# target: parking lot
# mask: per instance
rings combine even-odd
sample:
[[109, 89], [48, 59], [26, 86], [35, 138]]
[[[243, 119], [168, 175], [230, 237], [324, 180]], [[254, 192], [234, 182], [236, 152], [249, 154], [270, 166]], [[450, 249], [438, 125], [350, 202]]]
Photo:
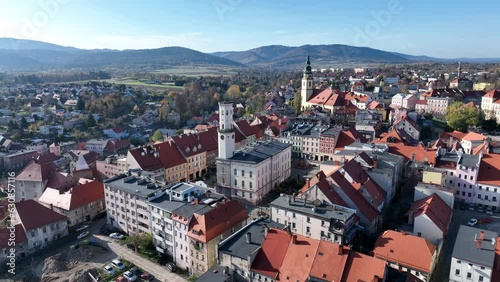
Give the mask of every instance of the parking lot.
[[[488, 215], [485, 213], [481, 213], [476, 210], [472, 211], [468, 210], [463, 210], [459, 208], [455, 208], [453, 211], [453, 215], [451, 223], [441, 251], [440, 258], [432, 276], [431, 281], [438, 282], [448, 281], [451, 263], [451, 259], [456, 238], [460, 225], [466, 225], [471, 218], [479, 219], [479, 223], [475, 228], [486, 229], [490, 228], [499, 230], [492, 230], [497, 232], [500, 231], [500, 213], [493, 213], [492, 215]], [[494, 223], [481, 223], [481, 220], [486, 218], [491, 218]]]

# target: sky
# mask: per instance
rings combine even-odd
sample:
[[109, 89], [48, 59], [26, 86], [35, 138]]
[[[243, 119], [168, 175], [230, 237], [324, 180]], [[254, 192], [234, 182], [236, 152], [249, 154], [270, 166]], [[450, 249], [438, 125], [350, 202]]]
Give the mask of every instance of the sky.
[[473, 58], [500, 57], [500, 37], [496, 32], [500, 22], [500, 1], [493, 0], [475, 1], [457, 0], [453, 1], [407, 0], [332, 0], [328, 1], [264, 0], [161, 0], [140, 1], [121, 0], [0, 0], [0, 36], [43, 41], [61, 45], [87, 49], [135, 49], [158, 48], [168, 46], [181, 46], [205, 52], [246, 50], [267, 45], [299, 46], [309, 44], [343, 44], [367, 47], [415, 55], [425, 55], [443, 58], [469, 57]]

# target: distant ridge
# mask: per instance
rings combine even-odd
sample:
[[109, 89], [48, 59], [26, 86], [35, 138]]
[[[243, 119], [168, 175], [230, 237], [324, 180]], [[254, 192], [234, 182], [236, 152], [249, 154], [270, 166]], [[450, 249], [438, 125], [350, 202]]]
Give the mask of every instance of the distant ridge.
[[303, 67], [305, 57], [310, 54], [314, 68], [327, 68], [335, 65], [368, 64], [372, 63], [379, 64], [426, 62], [447, 62], [500, 63], [500, 58], [468, 58], [446, 59], [436, 58], [423, 55], [417, 56], [394, 52], [390, 52], [366, 47], [358, 47], [340, 44], [322, 45], [306, 45], [295, 47], [276, 45], [265, 46], [243, 51], [216, 52], [209, 54], [182, 47], [167, 47], [154, 49], [128, 50], [123, 51], [106, 49], [87, 50], [53, 44], [39, 41], [8, 38], [0, 38], [0, 71], [34, 71], [50, 69], [80, 68], [84, 69], [103, 68], [141, 68], [156, 69], [185, 66], [219, 66], [239, 68], [248, 67], [284, 69], [299, 69]]

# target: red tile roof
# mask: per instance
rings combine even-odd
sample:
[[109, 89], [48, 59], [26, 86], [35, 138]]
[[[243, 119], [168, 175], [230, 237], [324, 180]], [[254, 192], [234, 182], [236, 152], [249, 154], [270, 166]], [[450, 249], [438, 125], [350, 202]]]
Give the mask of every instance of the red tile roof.
[[388, 145], [390, 153], [396, 154], [404, 157], [408, 160], [412, 160], [413, 157], [415, 157], [415, 161], [420, 162], [424, 162], [426, 161], [430, 164], [436, 164], [436, 148], [428, 148], [424, 147], [420, 144], [413, 146], [405, 144], [401, 137], [396, 130], [392, 130], [381, 138], [372, 142], [375, 143], [384, 143]]
[[[315, 273], [324, 272], [334, 273], [337, 272], [334, 268], [334, 264], [329, 268], [325, 268], [324, 265], [314, 265], [314, 262], [320, 242], [321, 241], [298, 235], [296, 235], [295, 243], [293, 243], [293, 236], [291, 243], [289, 243], [286, 254], [279, 269], [279, 281], [307, 281], [308, 277], [313, 274], [312, 271], [314, 267], [319, 268], [314, 271]], [[327, 280], [335, 281], [331, 277]]]
[[369, 282], [378, 282], [383, 280], [385, 276], [386, 270], [386, 261], [379, 259], [363, 254], [355, 252], [351, 252], [346, 263], [346, 268], [344, 272], [344, 275], [341, 281], [344, 282], [362, 282], [360, 281]]
[[432, 244], [423, 238], [391, 230], [388, 230], [381, 234], [375, 243], [375, 247], [373, 251], [375, 257], [391, 262], [395, 262], [405, 267], [429, 274], [431, 265], [433, 260], [433, 256], [436, 251], [436, 246]]
[[426, 215], [443, 233], [443, 234], [447, 234], [448, 229], [452, 214], [452, 209], [434, 192], [433, 194], [427, 197], [421, 199], [413, 203], [410, 210], [413, 214], [414, 218], [422, 215]]
[[279, 271], [279, 269], [286, 255], [289, 244], [292, 238], [288, 232], [284, 231], [278, 229], [270, 228], [268, 233], [261, 245], [261, 248], [258, 252], [253, 262], [251, 267], [252, 271], [256, 272], [271, 278], [277, 278]]
[[302, 193], [306, 191], [311, 187], [317, 184], [318, 182], [326, 177], [325, 173], [322, 170], [315, 174], [312, 178], [310, 178], [306, 183], [299, 191], [299, 193]]
[[481, 160], [477, 180], [478, 183], [486, 185], [500, 186], [500, 154], [484, 154]]
[[208, 152], [217, 151], [218, 149], [218, 136], [217, 129], [215, 128], [211, 128], [207, 131], [197, 133], [198, 138], [199, 142], [202, 146]]
[[374, 207], [380, 206], [385, 200], [386, 192], [375, 182], [355, 159], [351, 159], [351, 160], [344, 164], [342, 168], [353, 180], [357, 185], [353, 185], [359, 192], [362, 186], [364, 187], [370, 196], [371, 199], [366, 199], [370, 202], [372, 202]]
[[101, 182], [95, 181], [88, 182], [84, 184], [75, 186], [69, 191], [67, 192], [71, 194], [71, 200], [69, 210], [73, 210], [80, 207], [100, 200], [104, 200], [104, 186]]
[[361, 192], [354, 187], [350, 182], [346, 180], [343, 174], [338, 170], [330, 174], [332, 179], [344, 193], [353, 203], [356, 206], [350, 208], [355, 208], [359, 210], [367, 219], [371, 221], [375, 219], [378, 215], [378, 211], [362, 196]]
[[170, 168], [187, 163], [186, 160], [177, 147], [172, 141], [167, 141], [155, 144], [154, 146], [157, 150], [158, 154], [158, 158], [159, 158], [161, 163], [164, 168]]
[[491, 280], [489, 281], [500, 281], [500, 237], [497, 237], [496, 240], [495, 251], [494, 264], [492, 270]]
[[488, 137], [484, 135], [473, 132], [470, 132], [463, 136], [462, 140], [471, 141], [482, 141], [487, 140]]
[[348, 128], [350, 129], [340, 131], [340, 133], [335, 146], [336, 149], [342, 149], [346, 146], [348, 146], [355, 142], [356, 140], [360, 140], [360, 142], [365, 143], [367, 141], [365, 137], [358, 133], [358, 132], [354, 127]]
[[482, 152], [483, 153], [488, 153], [489, 145], [490, 144], [486, 141], [472, 150], [472, 155], [477, 155]]
[[196, 135], [192, 134], [183, 134], [176, 136], [172, 137], [172, 139], [181, 152], [184, 156], [189, 157], [202, 153], [206, 151], [201, 145]]
[[417, 100], [416, 104], [419, 105], [427, 105], [428, 103], [428, 101], [426, 100]]
[[332, 89], [328, 88], [326, 89], [317, 89], [312, 97], [306, 102], [314, 104], [322, 105], [327, 102], [330, 97], [333, 93]]
[[138, 164], [142, 170], [149, 171], [154, 171], [160, 169], [164, 167], [158, 155], [155, 156], [156, 153], [152, 146], [143, 146], [145, 147], [140, 147], [129, 150], [129, 152]]
[[54, 162], [58, 160], [60, 158], [53, 153], [49, 152], [38, 156], [37, 161], [39, 163], [45, 164]]
[[46, 164], [42, 164], [35, 161], [31, 161], [16, 177], [16, 179], [20, 180], [43, 181], [48, 180], [49, 176], [54, 172], [56, 171], [56, 166], [52, 163]]
[[16, 209], [19, 216], [18, 218], [26, 231], [27, 232], [34, 229], [50, 224], [61, 221], [66, 220], [66, 217], [44, 206], [33, 200], [24, 200], [15, 204]]
[[236, 129], [240, 131], [244, 136], [248, 138], [249, 137], [256, 134], [254, 128], [251, 127], [247, 120], [241, 120], [236, 122], [235, 121], [236, 127]]
[[205, 214], [201, 214], [194, 213], [189, 226], [188, 236], [199, 241], [206, 243], [210, 241], [236, 225], [245, 221], [248, 217], [245, 208], [239, 203], [235, 201], [228, 201], [225, 203], [216, 203], [216, 207]]
[[[21, 243], [27, 242], [27, 237], [21, 224], [17, 224], [16, 226], [15, 224], [15, 236], [14, 241], [16, 245], [23, 244]], [[0, 228], [0, 250], [9, 247], [14, 247], [12, 246], [8, 246], [8, 244], [10, 236], [10, 230], [6, 228], [2, 228], [1, 230]]]
[[329, 106], [336, 107], [345, 106], [346, 103], [344, 98], [341, 94], [335, 93], [331, 95], [325, 103], [324, 105]]
[[50, 176], [48, 181], [45, 187], [49, 187], [54, 188], [61, 191], [65, 191], [78, 183], [78, 180], [72, 176], [73, 175], [67, 174], [65, 175], [60, 172], [53, 172]]
[[447, 142], [450, 137], [456, 140], [461, 141], [465, 135], [467, 134], [459, 131], [454, 131], [452, 132], [443, 132], [440, 137], [442, 139], [446, 139], [443, 141]]
[[494, 89], [486, 93], [483, 97], [487, 98], [491, 98], [500, 99], [500, 89]]

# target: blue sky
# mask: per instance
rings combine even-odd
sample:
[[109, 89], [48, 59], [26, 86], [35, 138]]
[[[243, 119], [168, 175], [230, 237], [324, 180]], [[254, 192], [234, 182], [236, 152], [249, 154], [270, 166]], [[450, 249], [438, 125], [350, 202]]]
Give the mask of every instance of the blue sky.
[[90, 49], [99, 48], [124, 49], [157, 48], [167, 46], [181, 46], [205, 52], [237, 50], [245, 50], [266, 45], [279, 45], [298, 46], [308, 44], [345, 44], [368, 47], [417, 55], [422, 54], [445, 58], [468, 57], [500, 57], [500, 38], [496, 30], [500, 24], [500, 1], [489, 0], [474, 2], [461, 0], [451, 1], [383, 0], [282, 1], [272, 0], [168, 0], [164, 1], [70, 0], [0, 0], [0, 37], [11, 37], [38, 40], [64, 45]]

